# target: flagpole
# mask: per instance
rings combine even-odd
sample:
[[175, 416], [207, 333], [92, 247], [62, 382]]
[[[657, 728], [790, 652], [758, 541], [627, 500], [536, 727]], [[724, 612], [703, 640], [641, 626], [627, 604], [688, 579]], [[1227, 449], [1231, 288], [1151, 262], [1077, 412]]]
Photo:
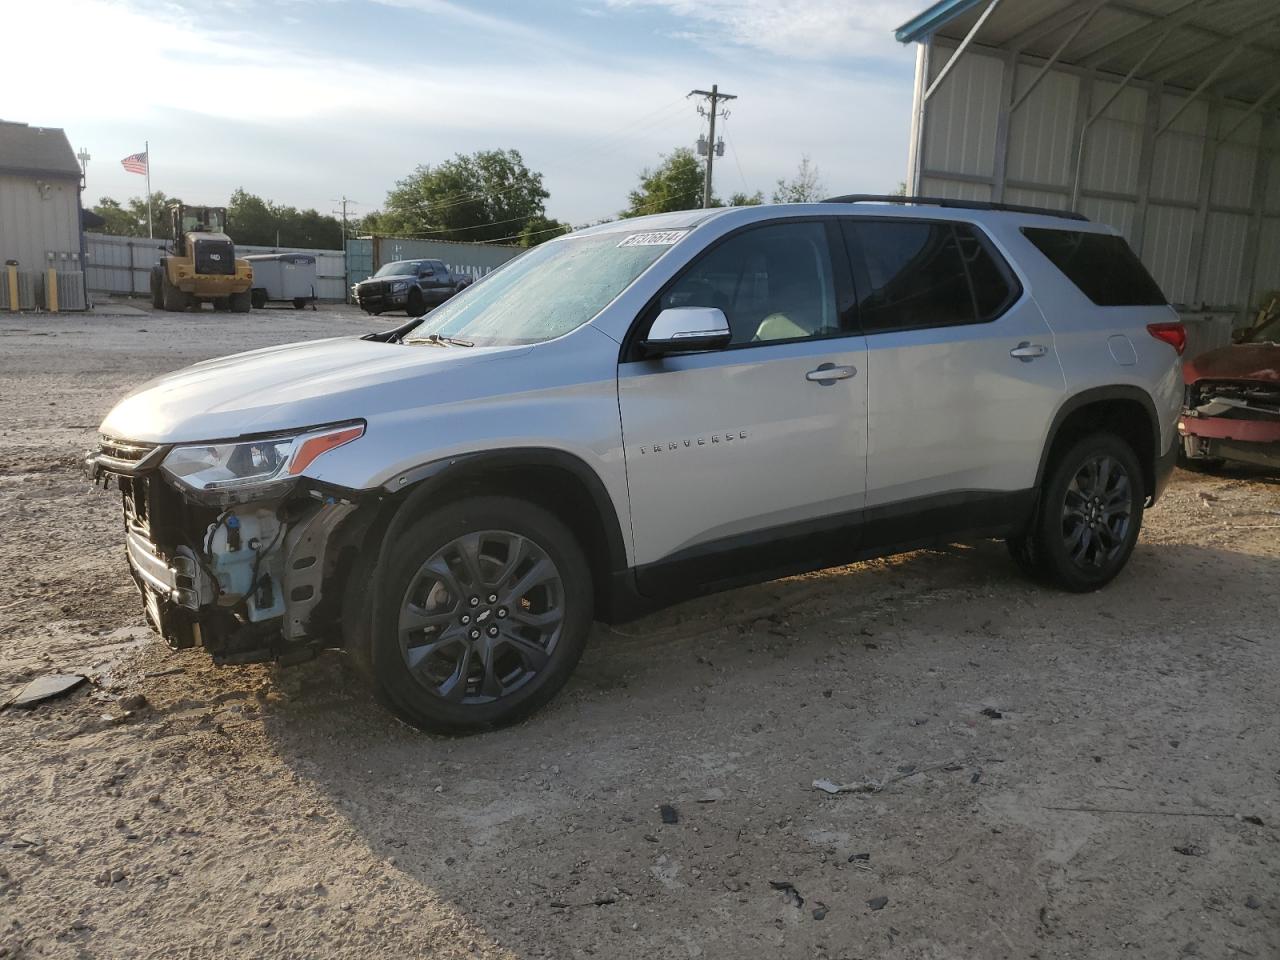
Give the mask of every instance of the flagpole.
[[154, 234], [152, 216], [152, 198], [150, 182], [150, 160], [149, 141], [144, 141], [145, 154], [146, 158], [146, 179], [148, 220], [149, 238], [154, 239]]

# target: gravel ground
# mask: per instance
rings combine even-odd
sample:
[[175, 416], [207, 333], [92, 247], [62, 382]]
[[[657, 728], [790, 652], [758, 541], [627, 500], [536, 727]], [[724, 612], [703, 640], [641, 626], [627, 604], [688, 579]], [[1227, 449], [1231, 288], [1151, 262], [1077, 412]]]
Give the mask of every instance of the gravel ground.
[[[512, 730], [463, 739], [432, 738], [401, 726], [371, 702], [337, 653], [296, 668], [213, 668], [201, 652], [171, 653], [148, 636], [124, 565], [117, 498], [87, 489], [75, 466], [106, 410], [129, 386], [190, 361], [273, 343], [384, 327], [345, 308], [172, 316], [107, 305], [92, 316], [0, 318], [0, 693], [50, 670], [87, 670], [95, 683], [38, 709], [0, 712], [0, 957], [694, 957], [915, 958], [1280, 957], [1280, 604], [1280, 483], [1257, 474], [1179, 475], [1148, 523], [1128, 572], [1101, 594], [1073, 597], [1033, 587], [1017, 576], [998, 543], [913, 553], [706, 598], [613, 630], [599, 626], [575, 679], [549, 708]], [[818, 778], [879, 788], [833, 796], [812, 787]]]

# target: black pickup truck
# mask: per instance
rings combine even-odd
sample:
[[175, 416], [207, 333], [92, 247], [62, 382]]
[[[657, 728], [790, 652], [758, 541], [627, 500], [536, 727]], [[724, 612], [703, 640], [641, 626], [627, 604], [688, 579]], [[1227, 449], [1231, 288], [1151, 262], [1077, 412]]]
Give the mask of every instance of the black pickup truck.
[[385, 264], [371, 277], [354, 285], [352, 289], [353, 298], [363, 310], [372, 315], [378, 315], [385, 311], [404, 310], [410, 316], [419, 316], [442, 303], [473, 282], [473, 277], [454, 273], [442, 261], [434, 259], [396, 261]]

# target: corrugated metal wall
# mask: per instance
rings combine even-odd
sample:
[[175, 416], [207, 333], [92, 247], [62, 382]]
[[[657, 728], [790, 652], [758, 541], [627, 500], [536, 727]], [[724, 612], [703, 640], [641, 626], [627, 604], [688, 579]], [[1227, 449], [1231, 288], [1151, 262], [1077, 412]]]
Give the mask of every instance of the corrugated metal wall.
[[[90, 291], [113, 294], [149, 296], [150, 270], [159, 263], [167, 242], [160, 239], [132, 238], [86, 233], [87, 284]], [[343, 301], [346, 294], [346, 269], [343, 251], [267, 247], [251, 245], [236, 245], [237, 254], [241, 256], [264, 253], [298, 252], [314, 255], [317, 259], [317, 298], [326, 301]]]
[[80, 229], [79, 185], [76, 180], [0, 174], [0, 273], [6, 260], [17, 260], [23, 280], [21, 306], [26, 310], [46, 303], [46, 272], [51, 266], [59, 272], [59, 308], [65, 310], [83, 309], [86, 305], [83, 279], [80, 269], [81, 244]]
[[347, 240], [347, 264], [348, 286], [366, 278], [386, 263], [408, 259], [441, 259], [453, 272], [467, 274], [479, 279], [525, 250], [520, 247], [481, 243], [386, 237], [373, 237]]
[[[1280, 152], [1275, 123], [1261, 111], [1245, 118], [1243, 108], [1206, 97], [1185, 105], [1183, 96], [1133, 80], [1082, 134], [1086, 118], [1107, 103], [1119, 85], [1118, 79], [1067, 66], [1054, 66], [1007, 120], [1006, 148], [1001, 150], [1001, 106], [1031, 85], [1043, 62], [971, 46], [923, 108], [918, 105], [910, 169], [912, 193], [970, 200], [994, 200], [1063, 209], [1075, 206], [1090, 219], [1111, 224], [1128, 238], [1172, 301], [1185, 309], [1238, 314], [1280, 285]], [[932, 40], [925, 51], [924, 84], [931, 83], [954, 51], [950, 41]]]

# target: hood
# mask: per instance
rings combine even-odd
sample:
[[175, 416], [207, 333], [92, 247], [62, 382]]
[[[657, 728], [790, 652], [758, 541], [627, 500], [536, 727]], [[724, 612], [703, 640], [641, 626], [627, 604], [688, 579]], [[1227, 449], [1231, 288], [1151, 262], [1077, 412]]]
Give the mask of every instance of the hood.
[[1226, 380], [1280, 382], [1280, 345], [1265, 343], [1246, 343], [1220, 347], [1200, 355], [1184, 365], [1184, 379], [1187, 384], [1203, 380]]
[[386, 275], [378, 277], [369, 277], [364, 280], [359, 282], [358, 286], [371, 282], [378, 282], [402, 280], [407, 280], [416, 281], [418, 278], [414, 275]]
[[[123, 399], [101, 423], [100, 433], [116, 439], [163, 443], [225, 439], [374, 416], [475, 391], [478, 378], [466, 372], [481, 364], [515, 361], [532, 350], [529, 346], [467, 348], [387, 344], [353, 338], [340, 338], [268, 348], [199, 363], [148, 382]], [[503, 383], [502, 376], [485, 382]]]

